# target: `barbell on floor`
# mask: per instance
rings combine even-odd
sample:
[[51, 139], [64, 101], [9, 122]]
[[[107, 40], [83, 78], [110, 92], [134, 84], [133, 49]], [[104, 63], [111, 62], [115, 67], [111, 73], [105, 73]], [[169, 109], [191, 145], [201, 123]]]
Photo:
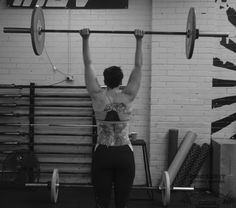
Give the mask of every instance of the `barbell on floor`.
[[[93, 186], [94, 185], [86, 184], [76, 184], [64, 183], [60, 183], [59, 178], [59, 173], [58, 169], [54, 169], [52, 174], [51, 181], [43, 183], [26, 183], [25, 182], [24, 187], [45, 187], [50, 189], [50, 197], [51, 201], [53, 204], [57, 203], [59, 192], [59, 187], [64, 187], [83, 188], [92, 188]], [[157, 187], [141, 186], [133, 186], [132, 189], [139, 190], [146, 190], [161, 191], [163, 196], [168, 203], [169, 205], [171, 190], [176, 191], [193, 191], [195, 187], [171, 187], [169, 181], [170, 183], [169, 175], [167, 171], [166, 170], [163, 174], [162, 181], [162, 186]]]
[[14, 187], [12, 188], [19, 187], [45, 187], [50, 189], [50, 195], [51, 201], [52, 203], [56, 203], [58, 198], [59, 186], [59, 173], [58, 169], [54, 169], [52, 174], [51, 181], [50, 181], [47, 183], [27, 183], [20, 185], [22, 184], [8, 183], [7, 181], [5, 184], [3, 180], [0, 184], [0, 188], [5, 188]]
[[[138, 187], [134, 186], [133, 188], [135, 189], [150, 190], [160, 190], [162, 194], [162, 201], [164, 206], [168, 206], [170, 202], [170, 198], [171, 190], [176, 190], [187, 191], [194, 190], [194, 188], [192, 187], [172, 187], [172, 184], [175, 177], [184, 159], [187, 155], [194, 141], [196, 140], [197, 136], [196, 134], [190, 131], [189, 130], [185, 136], [181, 145], [174, 159], [168, 169], [168, 171], [165, 171], [162, 176], [162, 180], [159, 187]], [[61, 184], [61, 185], [59, 183], [59, 173], [57, 169], [56, 168], [53, 172], [52, 180], [51, 183], [46, 184], [47, 183], [27, 184], [26, 185], [26, 186], [49, 187], [49, 185], [47, 184], [52, 184], [50, 185], [51, 191], [51, 202], [56, 203], [58, 196], [59, 186], [64, 186], [65, 186], [69, 187], [70, 185]], [[71, 187], [93, 187], [90, 185], [71, 185]]]
[[51, 181], [47, 183], [27, 183], [26, 182], [25, 187], [45, 187], [50, 188], [50, 195], [51, 201], [52, 203], [56, 203], [58, 199], [59, 187], [59, 173], [58, 169], [54, 169], [52, 175]]
[[[37, 6], [33, 10], [31, 18], [31, 28], [5, 27], [3, 29], [4, 33], [31, 33], [31, 39], [34, 52], [37, 55], [41, 55], [43, 51], [45, 42], [45, 33], [80, 33], [81, 30], [74, 30], [52, 29], [45, 29], [45, 21], [43, 12], [42, 8]], [[195, 10], [192, 6], [189, 11], [187, 21], [187, 26], [185, 32], [179, 32], [157, 31], [146, 31], [145, 34], [152, 35], [183, 35], [186, 37], [185, 46], [185, 50], [187, 59], [191, 59], [194, 49], [195, 40], [200, 37], [229, 37], [229, 34], [201, 33], [196, 28], [196, 19]], [[102, 30], [91, 30], [90, 33], [94, 33], [115, 34], [134, 34], [134, 31]]]

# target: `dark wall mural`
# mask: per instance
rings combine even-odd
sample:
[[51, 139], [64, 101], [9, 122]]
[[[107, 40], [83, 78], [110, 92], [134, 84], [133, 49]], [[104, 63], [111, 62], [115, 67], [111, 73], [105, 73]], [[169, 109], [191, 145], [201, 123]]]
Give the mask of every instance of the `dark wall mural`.
[[38, 5], [44, 8], [61, 9], [124, 9], [128, 8], [128, 0], [66, 0], [62, 1], [54, 0], [26, 0], [28, 1], [22, 0], [8, 0], [7, 2], [8, 6], [18, 8], [33, 8], [37, 5]]
[[[217, 67], [221, 67], [221, 68], [226, 70], [225, 74], [226, 72], [227, 74], [227, 70], [235, 71], [235, 79], [228, 80], [222, 79], [213, 78], [212, 85], [212, 87], [223, 87], [221, 88], [230, 87], [236, 87], [236, 61], [233, 63], [229, 61], [224, 62], [220, 57], [214, 57], [213, 60], [213, 66]], [[216, 121], [212, 122], [211, 129], [211, 134], [213, 134], [221, 130], [230, 125], [234, 122], [236, 121], [236, 114], [235, 112], [230, 115]], [[220, 2], [225, 4], [220, 5], [218, 9], [224, 9], [226, 12], [227, 18], [231, 25], [235, 27], [236, 27], [236, 13], [235, 9], [230, 6], [227, 2], [227, 0], [215, 0], [215, 2], [219, 1], [218, 3]], [[231, 105], [236, 103], [236, 95], [234, 96], [230, 96], [217, 98], [212, 100], [212, 108], [219, 108], [227, 105]], [[222, 38], [219, 44], [225, 48], [225, 50], [229, 50], [235, 53], [236, 53], [236, 44], [232, 39], [226, 40], [226, 38]], [[230, 137], [230, 139], [236, 139], [236, 134], [232, 133], [233, 134], [235, 134]]]

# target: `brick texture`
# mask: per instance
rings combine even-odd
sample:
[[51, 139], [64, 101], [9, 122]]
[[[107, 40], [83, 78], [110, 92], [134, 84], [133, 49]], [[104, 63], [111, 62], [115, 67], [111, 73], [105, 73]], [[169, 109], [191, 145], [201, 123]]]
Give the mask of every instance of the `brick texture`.
[[[131, 131], [138, 131], [138, 139], [143, 139], [149, 144], [150, 162], [153, 184], [157, 184], [163, 170], [167, 169], [167, 134], [169, 129], [174, 128], [178, 129], [180, 141], [188, 130], [192, 130], [198, 134], [198, 139], [209, 141], [211, 136], [211, 122], [229, 114], [236, 106], [230, 106], [215, 110], [210, 107], [212, 99], [231, 95], [235, 95], [235, 89], [229, 88], [220, 89], [212, 88], [212, 78], [231, 78], [236, 75], [234, 71], [226, 71], [213, 66], [213, 56], [219, 56], [226, 60], [234, 60], [235, 54], [220, 46], [219, 39], [211, 38], [201, 38], [196, 41], [192, 60], [187, 60], [185, 56], [185, 36], [150, 36], [146, 35], [143, 43], [144, 61], [142, 83], [138, 96], [135, 102]], [[223, 9], [219, 9], [222, 2], [213, 0], [129, 0], [129, 8], [120, 10], [44, 10], [47, 28], [78, 29], [86, 27], [97, 29], [132, 30], [136, 28], [147, 30], [180, 31], [185, 31], [188, 11], [190, 7], [195, 7], [197, 19], [197, 27], [202, 31], [222, 32], [235, 30], [233, 26], [229, 24]], [[28, 84], [32, 82], [39, 84], [53, 84], [64, 80], [67, 74], [73, 75], [74, 81], [60, 83], [67, 85], [84, 85], [82, 56], [81, 51], [81, 39], [79, 34], [46, 34], [46, 49], [51, 60], [47, 56], [45, 50], [40, 58], [33, 54], [29, 35], [4, 34], [1, 29], [0, 34], [0, 84]], [[130, 35], [115, 35], [91, 34], [91, 48], [92, 58], [101, 84], [103, 84], [102, 70], [106, 67], [112, 65], [120, 65], [124, 70], [125, 76], [124, 85], [127, 81], [128, 76], [132, 69], [134, 61], [135, 39]], [[9, 26], [26, 27], [30, 25], [31, 10], [26, 9], [13, 9], [5, 7], [3, 1], [0, 1], [0, 27]], [[140, 150], [135, 150], [137, 166], [135, 183], [144, 183], [144, 174], [142, 166], [142, 154]], [[217, 133], [216, 136], [228, 136], [234, 131], [232, 125]], [[50, 61], [62, 72], [53, 71]]]

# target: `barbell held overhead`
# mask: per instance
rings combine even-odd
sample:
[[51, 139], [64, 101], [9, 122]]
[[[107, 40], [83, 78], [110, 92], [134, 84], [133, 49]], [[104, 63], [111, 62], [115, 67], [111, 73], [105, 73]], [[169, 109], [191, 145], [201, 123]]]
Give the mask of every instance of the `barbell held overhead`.
[[[80, 30], [75, 30], [69, 29], [71, 30], [61, 29], [39, 29], [38, 32], [39, 34], [44, 33], [79, 33], [82, 31]], [[134, 34], [134, 31], [116, 30], [91, 30], [88, 32], [92, 33], [111, 34]], [[4, 27], [4, 33], [30, 33], [32, 29], [28, 28], [8, 27], [7, 27]], [[185, 32], [170, 32], [152, 31], [145, 31], [145, 34], [152, 35], [187, 35], [187, 33]]]
[[[61, 29], [39, 29], [38, 33], [40, 34], [43, 33], [80, 33], [81, 30], [71, 30]], [[134, 31], [110, 30], [90, 30], [90, 33], [110, 34], [134, 34]], [[6, 33], [29, 33], [31, 32], [31, 28], [27, 28], [11, 27], [4, 27], [3, 32]], [[145, 34], [152, 35], [188, 35], [188, 33], [186, 32], [171, 32], [165, 31], [145, 31]], [[229, 34], [225, 33], [199, 33], [199, 32], [196, 28], [197, 38], [200, 37], [229, 37]]]
[[[5, 27], [3, 29], [4, 33], [31, 33], [31, 39], [34, 52], [37, 55], [41, 55], [44, 47], [45, 39], [45, 33], [80, 33], [81, 30], [74, 30], [52, 29], [45, 29], [45, 21], [43, 11], [40, 7], [34, 7], [31, 18], [31, 28]], [[229, 34], [199, 33], [199, 31], [196, 27], [196, 17], [194, 8], [190, 8], [188, 15], [186, 31], [182, 32], [154, 31], [146, 31], [145, 34], [150, 35], [184, 35], [186, 38], [185, 44], [186, 52], [185, 50], [187, 59], [191, 59], [194, 49], [195, 40], [200, 37], [229, 37]], [[134, 34], [134, 31], [118, 30], [91, 30], [90, 33], [114, 34]]]

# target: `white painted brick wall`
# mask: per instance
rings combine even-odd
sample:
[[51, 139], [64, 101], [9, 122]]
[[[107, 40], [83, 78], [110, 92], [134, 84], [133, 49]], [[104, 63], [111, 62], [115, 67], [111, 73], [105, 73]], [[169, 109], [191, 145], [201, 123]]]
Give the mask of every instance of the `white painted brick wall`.
[[[219, 1], [215, 4], [216, 16], [216, 30], [220, 33], [224, 33], [235, 34], [235, 28], [229, 21], [227, 17], [226, 11], [228, 8], [228, 6], [236, 10], [236, 1], [234, 0], [224, 2]], [[220, 58], [224, 62], [228, 61], [236, 65], [235, 59], [236, 55], [235, 53], [227, 49], [220, 45], [220, 39], [216, 41], [215, 48], [215, 52], [214, 56]], [[228, 105], [213, 109], [212, 112], [212, 119], [213, 121], [221, 119], [234, 113], [236, 108], [236, 104], [231, 104], [233, 105]], [[236, 80], [236, 72], [231, 70], [226, 69], [219, 67], [212, 67], [212, 73], [214, 78], [223, 79]], [[218, 98], [230, 96], [235, 96], [236, 92], [236, 88], [225, 87], [223, 88], [213, 88], [212, 95], [213, 99]], [[213, 134], [213, 138], [229, 138], [235, 134], [235, 122], [223, 129]], [[236, 38], [232, 38], [231, 37], [232, 41], [236, 42]]]
[[[212, 90], [211, 86], [212, 78], [212, 61], [214, 50], [215, 40], [209, 38], [196, 40], [194, 53], [192, 60], [187, 60], [185, 56], [185, 37], [182, 36], [178, 37], [152, 36], [152, 65], [151, 72], [152, 83], [151, 90], [150, 139], [151, 147], [150, 156], [152, 176], [154, 183], [159, 181], [162, 171], [167, 169], [167, 141], [168, 130], [173, 128], [179, 130], [180, 141], [188, 130], [192, 130], [198, 134], [199, 139], [210, 139], [211, 118], [210, 120]], [[181, 0], [177, 1], [173, 0], [152, 0], [152, 30], [177, 31], [185, 31], [188, 12], [190, 7], [194, 7], [196, 11], [197, 21], [197, 27], [201, 30], [215, 30], [215, 5], [213, 1], [187, 1]]]
[[[227, 96], [235, 95], [235, 88], [212, 88], [212, 78], [233, 79], [236, 72], [222, 69], [212, 66], [214, 56], [220, 56], [234, 63], [235, 54], [222, 48], [219, 43], [220, 39], [208, 38], [201, 38], [196, 40], [194, 54], [192, 60], [186, 60], [184, 56], [185, 47], [183, 43], [185, 39], [176, 36], [174, 44], [171, 38], [156, 36], [152, 38], [152, 69], [151, 102], [150, 124], [151, 162], [152, 177], [154, 181], [159, 181], [161, 172], [167, 168], [167, 133], [170, 128], [175, 128], [180, 130], [179, 136], [181, 141], [187, 130], [191, 130], [197, 133], [199, 139], [209, 140], [211, 136], [211, 122], [225, 117], [235, 112], [235, 104], [218, 109], [211, 110], [211, 99]], [[214, 1], [196, 1], [152, 0], [152, 26], [153, 30], [164, 30], [169, 31], [173, 30], [180, 31], [184, 31], [187, 14], [190, 7], [195, 7], [197, 19], [197, 27], [203, 32], [207, 31], [220, 32], [235, 31], [235, 28], [229, 24], [225, 11], [219, 10], [219, 5], [223, 5], [221, 1], [216, 2]], [[214, 135], [216, 137], [228, 137], [235, 133], [235, 124], [232, 124]], [[229, 6], [235, 8], [235, 1], [229, 1]]]
[[[133, 115], [131, 131], [137, 131], [140, 139], [144, 139], [149, 143], [150, 155], [150, 161], [153, 183], [156, 185], [160, 178], [162, 171], [167, 168], [167, 134], [169, 129], [174, 128], [179, 129], [180, 141], [187, 131], [191, 130], [197, 133], [199, 139], [210, 140], [211, 122], [230, 114], [235, 109], [235, 105], [213, 110], [211, 108], [211, 99], [235, 94], [236, 90], [231, 88], [221, 89], [212, 88], [212, 77], [218, 78], [233, 79], [235, 72], [212, 66], [214, 56], [219, 56], [226, 60], [235, 60], [235, 54], [221, 47], [218, 39], [210, 38], [201, 38], [196, 40], [194, 54], [192, 60], [185, 60], [185, 36], [145, 36], [143, 45], [144, 61], [142, 85], [135, 103], [135, 109]], [[197, 27], [202, 31], [234, 31], [234, 27], [228, 23], [224, 10], [219, 10], [220, 1], [204, 0], [129, 0], [129, 9], [115, 10], [45, 10], [46, 27], [67, 29], [88, 27], [95, 29], [132, 30], [136, 28], [147, 30], [180, 31], [185, 31], [188, 11], [190, 7], [196, 7]], [[33, 54], [29, 35], [4, 34], [0, 30], [0, 83], [27, 84], [31, 82], [38, 84], [52, 84], [66, 78], [63, 74], [52, 71], [50, 63], [45, 53], [38, 58]], [[91, 53], [99, 76], [99, 80], [102, 84], [102, 70], [109, 65], [118, 65], [124, 68], [125, 77], [124, 84], [133, 66], [135, 41], [131, 35], [95, 35], [91, 34]], [[81, 52], [81, 38], [75, 34], [46, 34], [46, 48], [53, 63], [65, 74], [69, 73], [73, 75], [76, 80], [72, 83], [63, 83], [70, 85], [83, 85], [83, 66]], [[9, 26], [17, 26], [24, 27], [30, 24], [31, 10], [20, 10], [5, 8], [0, 0], [0, 27]], [[144, 174], [142, 170], [142, 159], [140, 150], [136, 150], [137, 166], [137, 175], [135, 183], [142, 183], [144, 179]], [[230, 136], [235, 130], [232, 125], [217, 133], [216, 136]], [[236, 0], [231, 0], [229, 4], [235, 4]]]
[[[24, 34], [4, 34], [1, 29], [0, 32], [0, 84], [28, 84], [31, 82], [38, 84], [51, 84], [65, 80], [65, 74], [71, 74], [75, 79], [73, 83], [69, 82], [65, 82], [60, 84], [73, 85], [84, 85], [81, 36], [78, 34], [46, 34], [45, 50], [40, 57], [35, 56], [32, 49], [30, 35]], [[46, 23], [46, 28], [59, 29], [80, 29], [86, 27], [96, 30], [133, 30], [137, 28], [145, 30], [150, 30], [151, 26], [151, 0], [129, 0], [129, 9], [95, 10], [44, 10], [44, 14]], [[100, 83], [103, 84], [103, 78], [102, 73], [105, 67], [112, 65], [117, 65], [122, 67], [125, 75], [124, 85], [126, 83], [134, 63], [135, 41], [134, 36], [129, 35], [91, 34], [91, 50], [93, 62], [98, 74]], [[149, 104], [150, 80], [151, 36], [146, 36], [143, 42], [144, 62], [142, 86], [134, 104], [134, 111], [131, 123], [131, 131], [137, 131], [139, 139], [149, 140]], [[31, 9], [17, 9], [5, 8], [1, 3], [0, 12], [0, 28], [7, 27], [29, 27], [30, 23]], [[144, 172], [142, 154], [141, 148], [135, 148], [136, 166], [136, 173], [135, 184], [144, 184]], [[52, 62], [62, 73], [54, 72], [47, 56], [45, 51], [47, 51]]]

